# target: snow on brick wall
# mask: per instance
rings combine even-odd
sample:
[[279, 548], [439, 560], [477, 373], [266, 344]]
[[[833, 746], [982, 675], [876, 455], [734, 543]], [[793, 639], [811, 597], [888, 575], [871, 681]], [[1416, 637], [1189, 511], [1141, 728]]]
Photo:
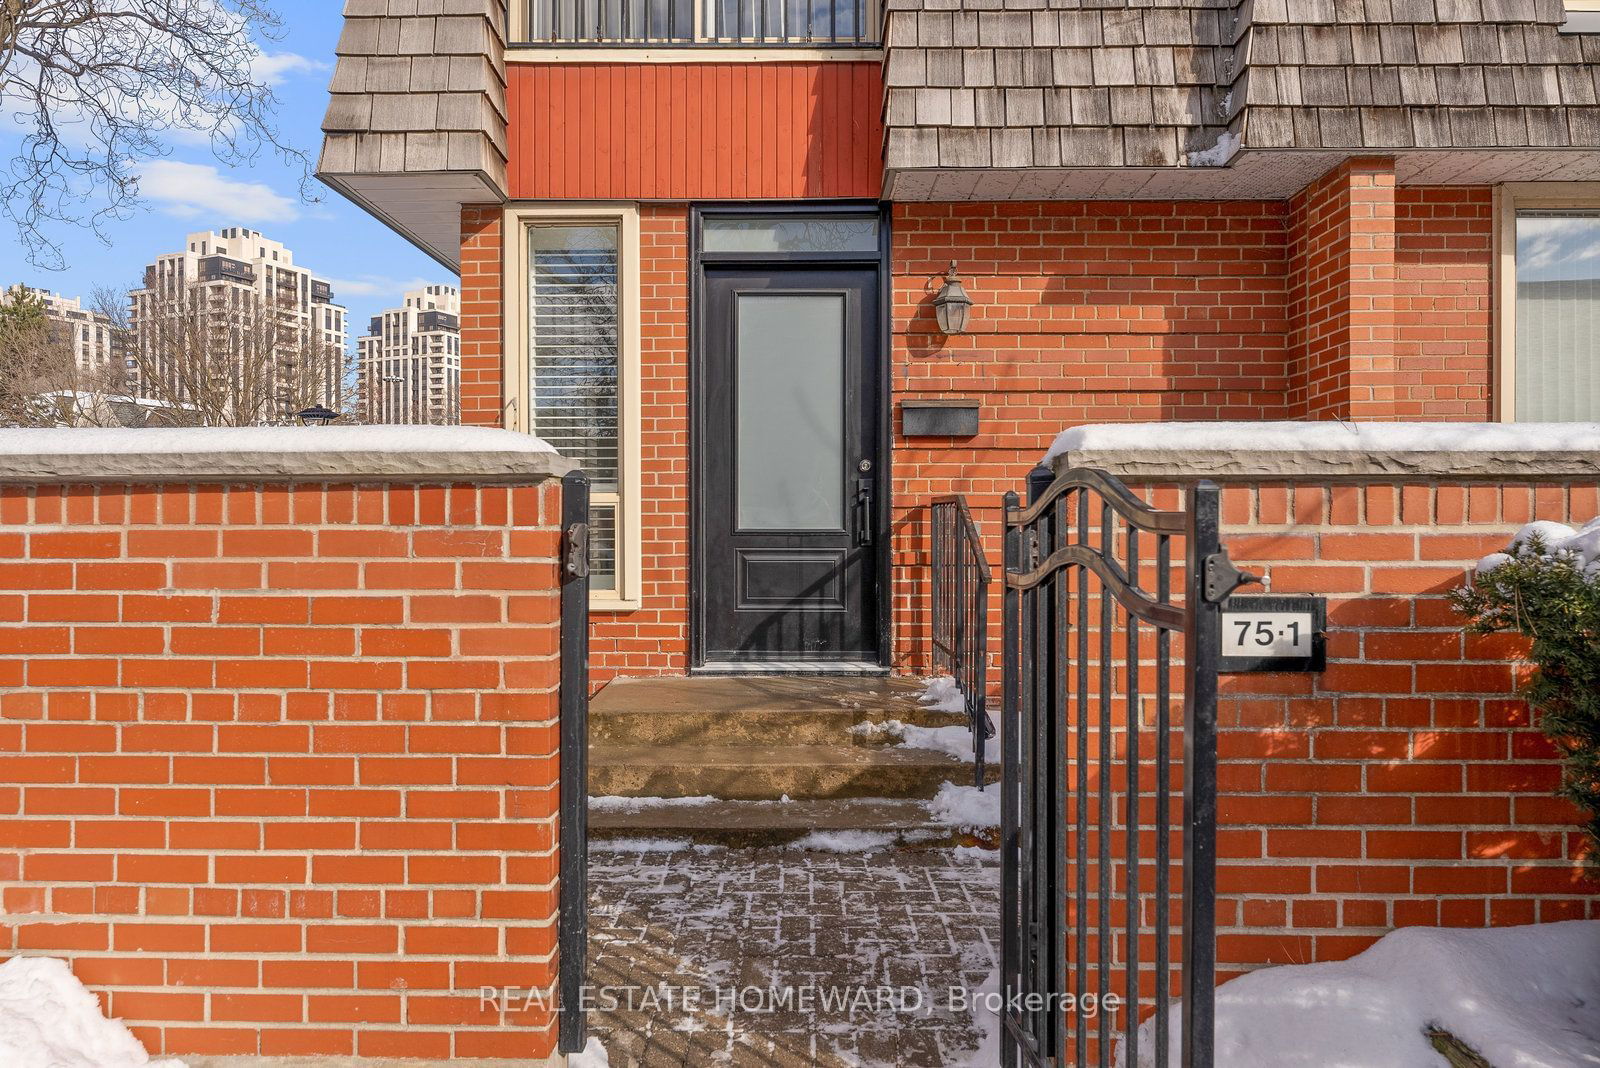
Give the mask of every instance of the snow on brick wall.
[[7, 773], [0, 787], [0, 948], [63, 958], [153, 1053], [536, 1059], [551, 1054], [553, 1018], [535, 1008], [503, 1019], [478, 1002], [479, 985], [548, 986], [554, 965], [557, 643], [558, 483], [531, 485], [12, 486], [0, 489], [0, 735]]

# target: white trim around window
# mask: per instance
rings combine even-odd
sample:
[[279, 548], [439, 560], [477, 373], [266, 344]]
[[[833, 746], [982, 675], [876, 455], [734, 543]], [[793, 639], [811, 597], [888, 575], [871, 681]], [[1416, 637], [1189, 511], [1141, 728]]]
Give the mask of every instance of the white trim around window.
[[1545, 182], [1541, 183], [1507, 183], [1494, 187], [1493, 369], [1492, 373], [1491, 414], [1496, 421], [1511, 422], [1516, 420], [1516, 399], [1517, 219], [1519, 210], [1593, 212], [1600, 211], [1600, 182]]
[[513, 202], [504, 212], [504, 336], [503, 373], [508, 398], [507, 427], [532, 433], [529, 371], [529, 229], [539, 225], [615, 225], [618, 238], [617, 292], [618, 390], [618, 489], [614, 495], [595, 494], [592, 503], [616, 507], [616, 589], [594, 591], [590, 603], [595, 611], [628, 611], [642, 607], [640, 352], [640, 214], [635, 204], [564, 202], [558, 205]]

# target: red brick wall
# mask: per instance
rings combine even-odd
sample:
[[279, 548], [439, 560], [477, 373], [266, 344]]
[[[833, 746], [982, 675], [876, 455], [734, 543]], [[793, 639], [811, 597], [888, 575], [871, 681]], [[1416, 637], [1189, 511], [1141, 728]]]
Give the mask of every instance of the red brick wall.
[[[1490, 199], [1487, 189], [1395, 188], [1387, 162], [1357, 160], [1322, 178], [1292, 202], [1109, 202], [901, 204], [893, 208], [893, 396], [971, 396], [982, 401], [981, 434], [973, 439], [905, 440], [895, 414], [895, 663], [914, 669], [925, 649], [925, 501], [934, 494], [966, 492], [991, 537], [999, 495], [1017, 486], [1060, 429], [1085, 422], [1178, 419], [1266, 419], [1338, 414], [1350, 418], [1487, 418], [1490, 356]], [[687, 666], [688, 276], [685, 205], [642, 206], [643, 609], [596, 614], [594, 678], [682, 671]], [[467, 208], [463, 215], [464, 421], [494, 424], [501, 419], [501, 208]], [[939, 335], [930, 303], [952, 258], [976, 302], [970, 332], [954, 339]]]
[[1220, 712], [1219, 952], [1225, 967], [1346, 958], [1394, 926], [1515, 924], [1600, 916], [1600, 886], [1580, 877], [1577, 810], [1552, 796], [1559, 775], [1556, 755], [1514, 693], [1520, 642], [1508, 636], [1467, 636], [1446, 597], [1481, 555], [1502, 548], [1516, 528], [1533, 518], [1584, 521], [1600, 513], [1600, 495], [1592, 483], [1543, 485], [1377, 484], [1229, 487], [1224, 491], [1224, 537], [1234, 562], [1267, 575], [1272, 593], [1328, 596], [1328, 667], [1324, 673], [1226, 676]]
[[[1268, 419], [1286, 416], [1288, 301], [1284, 204], [1264, 202], [1167, 203], [1056, 202], [895, 205], [893, 245], [893, 384], [896, 403], [908, 397], [963, 396], [981, 400], [980, 433], [973, 439], [905, 439], [897, 410], [894, 462], [895, 663], [916, 668], [926, 651], [927, 499], [943, 493], [966, 493], [998, 561], [998, 506], [1003, 492], [1018, 488], [1060, 429], [1085, 422], [1178, 419]], [[952, 258], [974, 303], [968, 334], [946, 338], [938, 330], [931, 303]]]
[[559, 484], [519, 486], [33, 486], [0, 491], [0, 825], [0, 952], [61, 956], [154, 1053], [541, 1058], [552, 1052], [555, 1030], [550, 1013], [483, 1014], [477, 1009], [479, 985], [547, 986], [552, 980], [556, 899], [557, 599], [554, 593]]
[[1292, 378], [1291, 413], [1299, 418], [1393, 419], [1396, 389], [1395, 332], [1395, 192], [1393, 160], [1353, 160], [1342, 163], [1289, 201], [1289, 276]]
[[641, 512], [643, 608], [633, 611], [596, 613], [591, 640], [591, 679], [596, 686], [618, 675], [682, 674], [688, 667], [688, 470], [689, 466], [687, 209], [683, 204], [641, 207], [641, 388], [642, 508]]
[[[642, 607], [637, 610], [595, 612], [591, 640], [592, 682], [596, 687], [616, 676], [684, 673], [688, 664], [688, 286], [687, 209], [686, 205], [641, 205], [641, 469]], [[463, 423], [504, 425], [503, 364], [503, 209], [499, 206], [472, 206], [463, 210], [462, 290], [463, 310]]]
[[1395, 358], [1395, 418], [1407, 420], [1487, 420], [1491, 418], [1493, 205], [1488, 187], [1401, 187], [1396, 190], [1394, 332]]
[[464, 206], [462, 214], [461, 292], [462, 375], [460, 389], [463, 425], [505, 426], [503, 351], [503, 209], [500, 205]]

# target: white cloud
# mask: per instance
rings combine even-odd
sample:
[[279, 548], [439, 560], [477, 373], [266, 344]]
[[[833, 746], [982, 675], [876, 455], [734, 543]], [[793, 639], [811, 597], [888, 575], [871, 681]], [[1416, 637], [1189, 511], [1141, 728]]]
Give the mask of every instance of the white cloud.
[[392, 295], [396, 304], [400, 302], [405, 292], [424, 288], [429, 285], [440, 284], [438, 280], [416, 277], [406, 280], [374, 275], [362, 275], [354, 279], [328, 279], [336, 292], [348, 296], [369, 296]]
[[289, 75], [326, 70], [328, 63], [290, 52], [272, 53], [259, 52], [251, 66], [253, 76], [265, 84], [274, 86], [282, 84]]
[[214, 166], [159, 159], [143, 165], [140, 174], [140, 195], [159, 203], [168, 214], [188, 218], [210, 213], [231, 222], [284, 222], [296, 220], [301, 213], [295, 201], [278, 193], [264, 183], [238, 181], [225, 176]]

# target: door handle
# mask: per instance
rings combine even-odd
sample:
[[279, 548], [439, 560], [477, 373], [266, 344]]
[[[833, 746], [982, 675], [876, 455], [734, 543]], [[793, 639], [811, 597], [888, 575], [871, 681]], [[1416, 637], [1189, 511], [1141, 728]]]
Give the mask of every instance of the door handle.
[[873, 544], [874, 513], [873, 504], [873, 488], [874, 480], [869, 478], [857, 478], [856, 483], [856, 491], [854, 505], [855, 544], [865, 546]]

